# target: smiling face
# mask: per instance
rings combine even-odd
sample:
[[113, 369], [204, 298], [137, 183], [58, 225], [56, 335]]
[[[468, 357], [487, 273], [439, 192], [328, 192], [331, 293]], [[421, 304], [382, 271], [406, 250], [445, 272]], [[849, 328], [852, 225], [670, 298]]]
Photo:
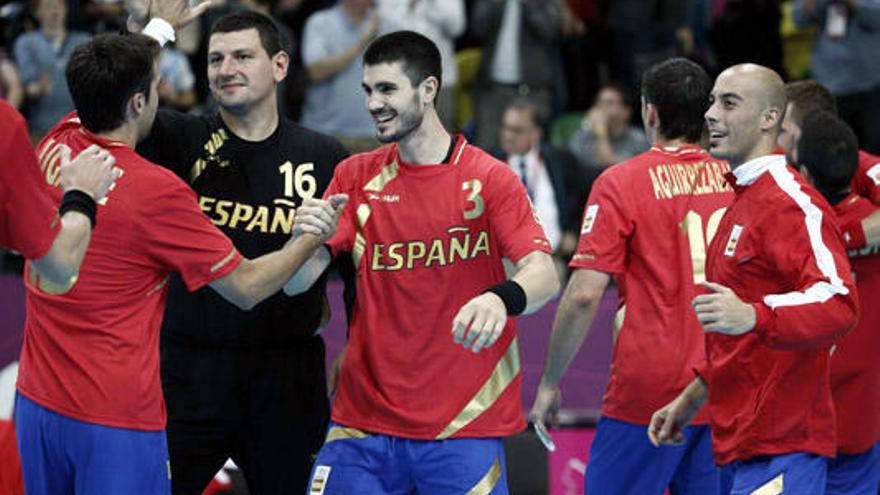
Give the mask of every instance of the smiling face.
[[750, 81], [744, 74], [725, 71], [717, 79], [710, 96], [711, 105], [705, 115], [709, 134], [709, 149], [712, 156], [728, 160], [732, 165], [743, 163], [758, 143], [761, 135], [761, 116], [763, 109], [762, 100], [755, 92]]
[[430, 77], [415, 87], [403, 70], [402, 62], [393, 62], [374, 65], [365, 65], [362, 85], [366, 95], [368, 109], [374, 120], [376, 127], [376, 139], [383, 143], [397, 142], [403, 139], [419, 128], [424, 118], [427, 106], [426, 101], [430, 101], [436, 92], [436, 78]]
[[208, 58], [208, 76], [211, 92], [221, 107], [230, 111], [244, 111], [270, 97], [274, 100], [276, 86], [286, 75], [289, 60], [286, 52], [280, 51], [271, 58], [262, 46], [259, 34], [256, 28], [239, 31], [216, 33], [210, 36]]

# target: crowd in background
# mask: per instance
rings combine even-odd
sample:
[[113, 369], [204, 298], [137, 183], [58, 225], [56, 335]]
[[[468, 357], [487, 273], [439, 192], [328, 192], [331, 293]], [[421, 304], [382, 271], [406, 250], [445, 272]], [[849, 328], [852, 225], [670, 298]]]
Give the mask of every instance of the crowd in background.
[[[215, 8], [177, 34], [176, 43], [162, 50], [160, 97], [163, 105], [194, 113], [214, 111], [206, 76], [207, 31], [214, 20], [233, 10], [249, 9], [270, 15], [288, 35], [293, 64], [281, 92], [281, 112], [305, 126], [335, 136], [354, 153], [377, 147], [372, 120], [366, 109], [360, 79], [360, 57], [367, 44], [378, 35], [405, 28], [421, 32], [436, 42], [444, 58], [442, 87], [437, 106], [444, 124], [509, 163], [526, 185], [561, 259], [573, 252], [579, 218], [590, 184], [604, 168], [646, 150], [649, 145], [639, 122], [639, 75], [651, 64], [677, 54], [696, 60], [713, 75], [732, 64], [751, 61], [772, 68], [789, 80], [813, 77], [829, 88], [837, 99], [841, 115], [858, 134], [862, 149], [880, 153], [880, 71], [871, 63], [880, 46], [880, 3], [855, 0], [417, 0], [214, 0]], [[26, 115], [35, 142], [74, 107], [63, 77], [66, 61], [75, 48], [96, 33], [123, 31], [128, 14], [124, 0], [31, 0], [0, 3], [0, 94]]]

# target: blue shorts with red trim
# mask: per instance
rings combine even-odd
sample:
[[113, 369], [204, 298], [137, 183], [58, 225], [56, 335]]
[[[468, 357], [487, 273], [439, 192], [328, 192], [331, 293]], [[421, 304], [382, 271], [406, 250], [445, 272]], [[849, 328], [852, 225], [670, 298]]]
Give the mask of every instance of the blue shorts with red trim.
[[790, 454], [761, 456], [745, 461], [735, 461], [723, 467], [723, 478], [728, 487], [726, 493], [732, 495], [747, 495], [752, 493], [821, 495], [825, 494], [826, 475], [828, 459], [814, 454], [797, 452]]

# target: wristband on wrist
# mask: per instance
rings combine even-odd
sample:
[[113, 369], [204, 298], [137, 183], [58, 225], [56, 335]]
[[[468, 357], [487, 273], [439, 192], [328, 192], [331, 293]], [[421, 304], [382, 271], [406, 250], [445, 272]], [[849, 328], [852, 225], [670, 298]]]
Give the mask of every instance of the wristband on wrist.
[[522, 314], [526, 307], [526, 293], [520, 284], [512, 280], [508, 280], [492, 286], [487, 289], [484, 293], [489, 292], [493, 293], [500, 297], [506, 308], [508, 315], [513, 316]]
[[63, 217], [66, 212], [71, 211], [76, 211], [86, 215], [89, 219], [91, 224], [91, 228], [94, 229], [96, 225], [97, 205], [93, 198], [87, 194], [79, 190], [74, 189], [65, 192], [58, 213], [59, 217]]

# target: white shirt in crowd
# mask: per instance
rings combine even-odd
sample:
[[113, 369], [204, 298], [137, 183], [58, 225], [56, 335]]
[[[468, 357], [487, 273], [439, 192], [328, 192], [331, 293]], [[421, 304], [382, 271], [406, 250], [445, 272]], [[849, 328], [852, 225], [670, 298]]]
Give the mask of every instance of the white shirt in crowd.
[[528, 192], [533, 205], [552, 248], [556, 250], [562, 234], [562, 230], [559, 221], [559, 213], [554, 190], [549, 174], [537, 148], [533, 148], [524, 155], [510, 155], [507, 160], [512, 169], [523, 182]]

